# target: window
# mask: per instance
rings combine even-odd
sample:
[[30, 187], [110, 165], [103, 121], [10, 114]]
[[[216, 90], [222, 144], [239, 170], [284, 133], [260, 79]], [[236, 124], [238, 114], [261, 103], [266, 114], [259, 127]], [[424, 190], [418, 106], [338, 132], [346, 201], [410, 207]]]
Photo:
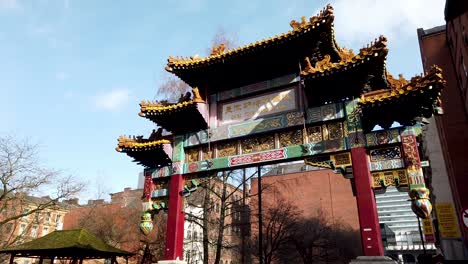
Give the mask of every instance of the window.
[[45, 221], [48, 222], [50, 221], [51, 217], [51, 212], [47, 212], [45, 217]]
[[49, 231], [48, 227], [44, 227], [42, 231], [42, 236], [43, 236], [47, 235]]
[[195, 230], [193, 233], [193, 240], [197, 240], [198, 238], [198, 234]]
[[[28, 214], [30, 210], [28, 209], [23, 209], [22, 214]], [[21, 218], [23, 219], [27, 219], [28, 215], [26, 215]]]
[[40, 212], [35, 212], [34, 219], [34, 221], [38, 222], [40, 219]]
[[56, 223], [59, 223], [61, 220], [61, 216], [62, 215], [58, 214], [57, 213], [56, 220], [55, 219]]
[[35, 237], [34, 238], [38, 236], [38, 228], [37, 226], [33, 226], [31, 230], [31, 237]]
[[24, 233], [26, 229], [26, 224], [21, 224], [19, 229], [19, 233], [20, 235], [24, 234]]
[[12, 230], [12, 228], [13, 224], [11, 223], [7, 223], [5, 226], [5, 233], [7, 233], [7, 234], [11, 232]]

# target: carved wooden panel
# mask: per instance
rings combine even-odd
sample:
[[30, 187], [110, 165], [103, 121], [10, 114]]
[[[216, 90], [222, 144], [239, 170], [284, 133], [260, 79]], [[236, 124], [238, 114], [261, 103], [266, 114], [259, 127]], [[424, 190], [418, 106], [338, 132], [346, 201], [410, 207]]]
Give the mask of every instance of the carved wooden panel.
[[241, 140], [242, 153], [244, 154], [249, 153], [256, 152], [273, 149], [275, 148], [274, 139], [274, 135], [261, 135], [263, 136], [254, 137]]
[[237, 141], [230, 141], [232, 142], [227, 142], [218, 144], [217, 146], [218, 154], [217, 152], [217, 157], [225, 157], [235, 155], [237, 155], [237, 149], [236, 144], [237, 146]]
[[283, 132], [279, 134], [279, 139], [280, 147], [283, 147], [295, 145], [299, 145], [303, 143], [302, 132], [302, 130], [298, 129], [300, 130], [295, 130], [291, 131]]
[[199, 161], [199, 149], [197, 148], [190, 148], [185, 150], [188, 162], [194, 162]]
[[313, 127], [308, 127], [307, 129], [308, 139], [309, 143], [314, 143], [319, 142], [323, 140], [322, 134], [322, 130], [321, 126], [315, 126]]
[[374, 149], [370, 151], [370, 155], [371, 161], [378, 161], [396, 159], [401, 159], [402, 155], [401, 150], [399, 146], [393, 146], [395, 147], [390, 147], [384, 148]]
[[341, 122], [337, 122], [335, 123], [331, 123], [327, 125], [328, 129], [329, 138], [330, 140], [335, 139], [343, 138], [344, 136], [343, 131], [343, 127]]
[[213, 147], [215, 146], [211, 145], [209, 150], [207, 146], [202, 147], [202, 155], [201, 159], [204, 160], [211, 159], [215, 158], [213, 156]]

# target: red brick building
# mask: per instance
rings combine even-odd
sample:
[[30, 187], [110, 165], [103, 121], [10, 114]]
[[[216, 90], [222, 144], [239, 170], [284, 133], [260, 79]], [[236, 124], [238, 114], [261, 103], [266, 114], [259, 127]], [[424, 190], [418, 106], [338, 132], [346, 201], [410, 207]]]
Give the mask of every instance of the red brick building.
[[[263, 224], [264, 236], [272, 232], [279, 232], [275, 230], [270, 231], [266, 226], [274, 224], [271, 219], [269, 208], [275, 208], [275, 206], [287, 206], [296, 207], [302, 220], [323, 219], [331, 228], [342, 228], [350, 231], [352, 241], [357, 241], [353, 250], [356, 255], [362, 254], [360, 242], [361, 238], [359, 232], [360, 228], [359, 217], [356, 199], [353, 193], [353, 187], [350, 179], [346, 179], [340, 174], [336, 174], [333, 170], [316, 168], [299, 163], [272, 168], [262, 178], [261, 186]], [[255, 240], [258, 235], [258, 178], [253, 178], [251, 184], [251, 201], [250, 199], [252, 231], [251, 237]], [[264, 243], [269, 243], [267, 238], [263, 238]], [[297, 253], [289, 253], [290, 257]], [[278, 236], [278, 233], [271, 236]]]
[[[431, 163], [436, 214], [439, 202], [454, 204], [454, 217], [458, 219], [458, 226], [465, 244], [465, 257], [468, 257], [466, 250], [468, 243], [468, 228], [463, 226], [462, 211], [468, 208], [468, 195], [466, 195], [466, 186], [468, 186], [468, 171], [465, 166], [468, 162], [468, 156], [465, 151], [468, 141], [468, 85], [468, 1], [455, 1], [447, 0], [445, 11], [446, 25], [439, 26], [431, 29], [418, 29], [418, 35], [423, 67], [425, 71], [435, 64], [440, 66], [443, 71], [443, 76], [446, 81], [446, 88], [442, 93], [442, 102], [444, 109], [444, 115], [435, 116], [433, 124], [429, 124], [424, 145], [429, 149], [427, 155]], [[443, 239], [443, 230], [440, 231]]]
[[124, 191], [111, 194], [111, 201], [107, 203], [104, 199], [88, 200], [87, 204], [76, 207], [72, 209], [65, 215], [63, 225], [64, 230], [80, 228], [86, 228], [97, 236], [109, 243], [122, 249], [131, 252], [138, 253], [142, 245], [140, 242], [140, 232], [138, 226], [140, 218], [141, 206], [141, 189], [135, 190], [131, 190], [131, 188], [125, 188]]
[[[349, 225], [355, 230], [359, 230], [359, 220], [357, 207], [350, 180], [344, 178], [341, 174], [336, 174], [331, 170], [321, 170], [309, 171], [267, 176], [262, 176], [262, 186], [275, 186], [271, 188], [266, 187], [262, 194], [262, 204], [267, 204], [277, 199], [282, 199], [295, 205], [302, 211], [303, 218], [316, 217], [318, 210], [322, 211], [330, 221], [341, 221]], [[252, 180], [251, 193], [255, 194], [258, 193], [257, 177]], [[256, 196], [252, 196], [251, 206], [255, 207], [258, 201]], [[251, 214], [257, 214], [253, 210]]]

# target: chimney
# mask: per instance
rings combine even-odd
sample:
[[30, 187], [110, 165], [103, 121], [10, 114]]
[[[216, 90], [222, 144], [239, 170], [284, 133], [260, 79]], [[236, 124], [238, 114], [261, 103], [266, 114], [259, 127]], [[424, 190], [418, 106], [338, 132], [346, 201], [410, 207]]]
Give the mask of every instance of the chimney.
[[63, 202], [68, 204], [71, 205], [78, 205], [79, 199], [77, 198], [71, 198], [73, 199], [64, 200]]
[[97, 199], [93, 200], [88, 200], [88, 205], [100, 205], [104, 204], [104, 199]]

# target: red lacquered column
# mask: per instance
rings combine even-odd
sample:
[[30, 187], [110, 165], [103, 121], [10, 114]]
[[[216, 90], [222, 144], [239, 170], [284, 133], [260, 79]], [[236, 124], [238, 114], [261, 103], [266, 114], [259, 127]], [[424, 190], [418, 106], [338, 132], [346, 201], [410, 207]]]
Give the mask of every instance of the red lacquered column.
[[363, 252], [365, 256], [383, 256], [384, 253], [376, 205], [373, 191], [371, 187], [372, 186], [371, 177], [368, 158], [366, 150], [363, 146], [356, 148], [352, 148], [351, 151], [353, 172], [356, 190], [356, 197], [359, 217], [360, 229]]
[[178, 174], [170, 176], [169, 197], [168, 213], [166, 235], [166, 245], [165, 260], [176, 260], [178, 257], [181, 261], [183, 258], [183, 249], [184, 229], [184, 225], [185, 215], [183, 207], [183, 198], [180, 194], [183, 188], [184, 180], [181, 174]]

